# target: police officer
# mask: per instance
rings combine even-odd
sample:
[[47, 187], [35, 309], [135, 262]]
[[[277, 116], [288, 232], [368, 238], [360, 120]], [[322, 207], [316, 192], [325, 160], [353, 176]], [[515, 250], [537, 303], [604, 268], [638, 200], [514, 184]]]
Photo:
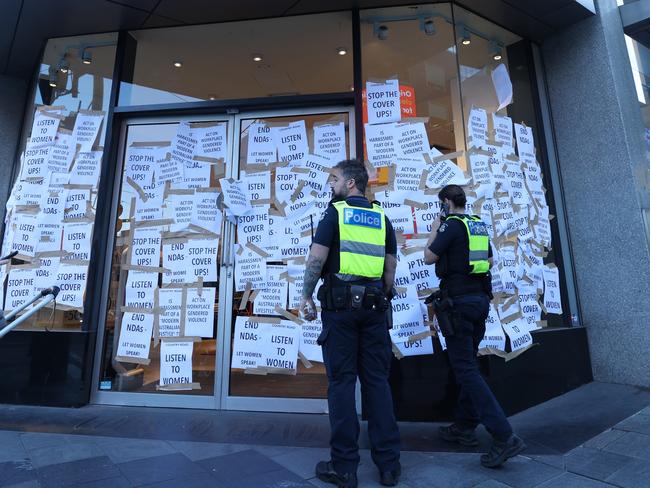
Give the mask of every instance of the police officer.
[[465, 215], [466, 195], [459, 185], [447, 185], [437, 194], [441, 204], [441, 216], [434, 226], [424, 252], [424, 259], [427, 264], [435, 264], [442, 298], [451, 300], [451, 309], [447, 312], [452, 331], [444, 333], [450, 364], [460, 390], [454, 423], [439, 429], [440, 438], [468, 446], [479, 445], [474, 430], [481, 422], [493, 437], [493, 443], [488, 453], [481, 456], [481, 465], [494, 469], [526, 448], [523, 440], [515, 435], [501, 407], [480, 373], [477, 356], [478, 346], [484, 336], [486, 319], [489, 313], [491, 295], [491, 277], [489, 272], [492, 254], [486, 227], [479, 217]]
[[363, 196], [369, 179], [363, 163], [357, 160], [344, 160], [333, 168], [329, 182], [334, 198], [318, 226], [307, 261], [300, 309], [307, 320], [316, 319], [316, 311], [312, 296], [317, 283], [322, 277], [324, 281], [317, 294], [321, 303], [323, 328], [317, 342], [322, 346], [324, 362], [328, 378], [328, 399], [331, 430], [331, 460], [318, 462], [315, 473], [320, 480], [342, 487], [357, 487], [356, 469], [359, 463], [358, 445], [359, 425], [355, 402], [355, 382], [360, 378], [362, 398], [367, 416], [372, 459], [378, 468], [382, 485], [395, 487], [401, 474], [399, 433], [393, 410], [392, 396], [388, 380], [392, 352], [388, 328], [387, 313], [390, 303], [385, 292], [392, 289], [396, 266], [396, 239], [392, 226], [379, 205], [371, 203]]

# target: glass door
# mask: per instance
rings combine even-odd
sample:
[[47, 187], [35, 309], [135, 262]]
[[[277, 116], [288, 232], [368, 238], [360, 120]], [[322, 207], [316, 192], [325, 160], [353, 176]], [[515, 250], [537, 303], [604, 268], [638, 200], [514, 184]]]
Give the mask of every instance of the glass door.
[[224, 231], [224, 214], [218, 180], [232, 175], [233, 117], [201, 117], [141, 119], [127, 120], [123, 124], [112, 220], [113, 251], [105, 284], [104, 324], [99, 333], [93, 402], [132, 405], [172, 406], [198, 408], [220, 408], [223, 347], [217, 339], [223, 324], [222, 310], [231, 307], [223, 278]]
[[313, 233], [331, 197], [327, 182], [331, 166], [355, 154], [353, 108], [336, 108], [267, 112], [236, 115], [234, 127], [237, 142], [233, 158], [238, 165], [234, 178], [238, 179], [250, 208], [242, 209], [225, 224], [224, 231], [234, 245], [225, 258], [224, 268], [229, 275], [227, 295], [233, 297], [232, 306], [224, 314], [225, 325], [221, 341], [224, 346], [223, 407], [229, 409], [298, 412], [327, 412], [327, 380], [320, 347], [315, 343], [321, 329], [320, 321], [302, 322], [297, 311], [300, 298], [305, 261]]

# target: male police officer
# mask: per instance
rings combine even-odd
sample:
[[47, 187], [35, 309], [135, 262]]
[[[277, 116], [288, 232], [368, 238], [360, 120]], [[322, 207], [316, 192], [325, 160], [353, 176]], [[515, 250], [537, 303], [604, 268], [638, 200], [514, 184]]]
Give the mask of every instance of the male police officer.
[[355, 402], [355, 385], [359, 376], [364, 407], [367, 414], [372, 458], [379, 470], [382, 485], [395, 486], [401, 473], [399, 460], [400, 442], [388, 378], [392, 354], [386, 312], [390, 304], [385, 292], [393, 288], [396, 265], [396, 239], [392, 226], [379, 205], [371, 204], [364, 196], [369, 174], [359, 160], [344, 160], [335, 165], [329, 182], [334, 198], [318, 226], [307, 261], [300, 307], [307, 321], [317, 318], [312, 296], [316, 285], [322, 276], [324, 281], [317, 294], [322, 308], [323, 330], [318, 340], [322, 348], [329, 383], [328, 392], [329, 415], [331, 428], [331, 460], [319, 462], [316, 467], [317, 478], [341, 487], [357, 487], [356, 469], [359, 463], [358, 444], [359, 426]]
[[493, 443], [488, 453], [481, 456], [481, 465], [494, 469], [526, 448], [524, 443], [513, 431], [503, 411], [479, 371], [477, 356], [478, 346], [485, 333], [485, 322], [489, 312], [491, 293], [491, 280], [489, 270], [491, 263], [491, 250], [486, 226], [478, 217], [465, 215], [466, 195], [459, 185], [447, 185], [437, 194], [442, 206], [441, 217], [433, 228], [424, 252], [424, 259], [427, 264], [436, 263], [436, 273], [440, 280], [441, 298], [450, 310], [437, 314], [446, 314], [451, 329], [444, 332], [450, 364], [460, 390], [454, 424], [439, 429], [439, 434], [444, 440], [470, 446], [479, 445], [474, 430], [482, 422], [493, 437]]

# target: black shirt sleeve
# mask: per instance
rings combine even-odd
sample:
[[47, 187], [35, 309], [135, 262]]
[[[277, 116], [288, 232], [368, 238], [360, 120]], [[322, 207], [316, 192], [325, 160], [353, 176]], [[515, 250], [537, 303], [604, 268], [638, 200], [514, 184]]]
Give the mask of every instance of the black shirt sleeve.
[[[437, 232], [436, 238], [433, 241], [429, 247], [429, 250], [438, 256], [442, 256], [448, 250], [455, 238], [458, 228], [455, 222], [447, 221], [449, 222], [443, 222]], [[462, 223], [458, 222], [462, 225]]]
[[385, 216], [386, 239], [385, 252], [386, 254], [397, 255], [397, 247], [396, 238], [393, 226], [389, 219]]
[[335, 233], [338, 228], [338, 213], [333, 206], [329, 206], [323, 215], [323, 217], [319, 223], [314, 237], [313, 242], [332, 249], [335, 237]]

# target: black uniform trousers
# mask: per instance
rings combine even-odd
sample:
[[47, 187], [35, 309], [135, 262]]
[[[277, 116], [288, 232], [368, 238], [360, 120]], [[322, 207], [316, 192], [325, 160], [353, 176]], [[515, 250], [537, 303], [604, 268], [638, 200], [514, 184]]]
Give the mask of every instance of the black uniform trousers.
[[360, 380], [363, 405], [368, 418], [368, 429], [372, 459], [382, 473], [399, 467], [400, 445], [400, 436], [393, 409], [392, 396], [388, 380], [392, 353], [386, 313], [372, 310], [361, 309], [352, 311], [322, 311], [323, 330], [318, 341], [322, 346], [324, 362], [328, 378], [328, 400], [331, 431], [331, 459], [337, 472], [341, 473], [356, 472], [359, 461], [358, 447], [359, 425], [355, 401], [355, 389], [357, 376]]
[[452, 298], [454, 310], [458, 313], [460, 322], [455, 329], [455, 335], [446, 339], [447, 351], [451, 367], [460, 390], [455, 415], [455, 422], [460, 428], [473, 431], [481, 422], [491, 434], [498, 440], [507, 440], [512, 433], [512, 429], [501, 407], [480, 372], [477, 355], [478, 347], [485, 333], [485, 322], [489, 312], [489, 298], [484, 294], [476, 294]]

